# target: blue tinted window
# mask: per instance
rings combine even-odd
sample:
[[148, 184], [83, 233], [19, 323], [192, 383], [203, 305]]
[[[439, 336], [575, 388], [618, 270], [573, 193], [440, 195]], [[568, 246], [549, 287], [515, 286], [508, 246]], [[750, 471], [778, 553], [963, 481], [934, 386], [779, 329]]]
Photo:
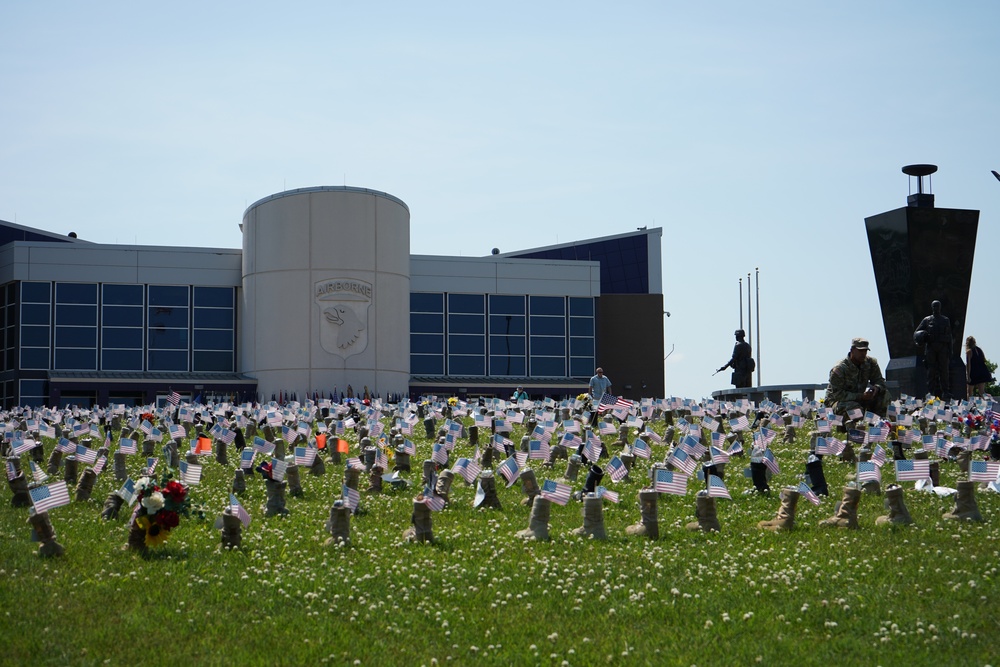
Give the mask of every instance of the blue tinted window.
[[497, 334], [525, 335], [525, 317], [521, 316], [494, 315], [490, 317], [490, 333]]
[[33, 324], [48, 325], [50, 320], [50, 305], [46, 304], [22, 304], [21, 311], [22, 316], [21, 320], [22, 324]]
[[195, 308], [193, 312], [193, 323], [194, 327], [198, 328], [233, 329], [233, 309], [215, 309]]
[[494, 295], [490, 295], [490, 314], [500, 314], [525, 315], [524, 302], [524, 296]]
[[128, 326], [141, 327], [143, 323], [142, 319], [143, 311], [142, 306], [104, 306], [102, 310], [102, 324], [105, 326]]
[[153, 371], [187, 371], [187, 351], [150, 350], [148, 353], [148, 370]]
[[449, 315], [449, 333], [485, 334], [485, 317], [481, 315]]
[[188, 331], [185, 329], [166, 329], [154, 330], [150, 329], [148, 332], [148, 347], [151, 349], [181, 349], [186, 350], [188, 346]]
[[594, 353], [594, 338], [570, 338], [570, 355], [575, 357], [578, 356], [582, 356], [593, 357]]
[[481, 376], [485, 374], [485, 358], [481, 356], [459, 356], [449, 355], [449, 375], [464, 376]]
[[148, 308], [148, 324], [149, 328], [160, 327], [188, 328], [188, 309], [181, 307], [173, 307], [159, 306]]
[[102, 331], [102, 346], [106, 348], [136, 348], [141, 349], [142, 345], [142, 329], [136, 328], [104, 328]]
[[232, 372], [234, 368], [233, 360], [234, 356], [232, 352], [210, 351], [196, 351], [193, 353], [194, 371], [211, 372]]
[[562, 297], [552, 297], [532, 296], [530, 299], [530, 313], [533, 315], [565, 315], [565, 299]]
[[514, 336], [490, 336], [490, 353], [494, 355], [498, 354], [503, 355], [511, 354], [516, 355], [524, 355], [526, 351], [525, 341], [524, 337]]
[[142, 285], [126, 285], [104, 284], [103, 291], [102, 303], [108, 305], [124, 305], [141, 306], [143, 303], [143, 289]]
[[102, 369], [110, 371], [142, 371], [142, 350], [110, 350], [106, 349], [102, 351]]
[[448, 349], [450, 354], [472, 354], [485, 355], [485, 336], [450, 335], [448, 339]]
[[444, 336], [437, 334], [410, 334], [410, 349], [411, 353], [432, 353], [443, 354], [444, 350]]
[[97, 343], [97, 329], [94, 327], [67, 327], [57, 326], [55, 334], [55, 343], [57, 347], [96, 347]]
[[20, 353], [20, 365], [22, 369], [36, 369], [49, 370], [49, 352], [48, 348], [21, 348]]
[[20, 393], [22, 396], [27, 395], [39, 397], [47, 396], [48, 392], [48, 382], [44, 380], [20, 380]]
[[595, 367], [593, 357], [588, 358], [570, 358], [570, 375], [573, 377], [583, 377], [588, 378], [592, 376]]
[[21, 299], [22, 303], [50, 303], [50, 288], [51, 284], [47, 282], [21, 282]]
[[449, 294], [449, 313], [473, 313], [484, 314], [484, 295], [480, 294]]
[[581, 316], [594, 316], [594, 300], [590, 298], [569, 297], [570, 315]]
[[232, 330], [200, 330], [196, 329], [193, 333], [193, 349], [200, 350], [223, 350], [232, 351], [234, 347], [233, 333]]
[[565, 360], [561, 357], [533, 357], [531, 359], [531, 375], [534, 377], [563, 377], [565, 374]]
[[56, 325], [74, 325], [93, 326], [97, 324], [97, 310], [96, 306], [88, 305], [58, 305], [57, 303], [55, 310]]
[[23, 325], [21, 328], [21, 345], [31, 347], [48, 347], [50, 340], [50, 328], [47, 326], [31, 326]]
[[571, 317], [569, 325], [571, 336], [594, 336], [594, 320], [591, 318], [575, 317]]
[[422, 333], [444, 333], [443, 315], [411, 314], [410, 321], [411, 332]]
[[518, 376], [522, 377], [526, 375], [525, 359], [522, 357], [512, 357], [490, 356], [490, 374], [495, 375]]
[[233, 288], [225, 287], [194, 287], [194, 306], [216, 307], [233, 308]]
[[565, 339], [561, 337], [531, 337], [531, 355], [558, 356], [565, 356]]
[[86, 304], [97, 304], [97, 285], [94, 283], [56, 283], [56, 303], [63, 303]]
[[531, 334], [538, 335], [552, 335], [565, 336], [565, 318], [559, 317], [536, 317], [532, 316], [530, 324], [531, 330]]
[[443, 294], [439, 293], [410, 293], [410, 308], [411, 312], [435, 312], [439, 313], [443, 312]]
[[414, 375], [444, 375], [443, 355], [421, 355], [411, 355], [411, 373]]
[[96, 349], [68, 349], [56, 348], [54, 351], [54, 361], [53, 368], [59, 370], [96, 370], [97, 354]]
[[188, 288], [185, 286], [165, 286], [149, 285], [149, 306], [188, 306]]

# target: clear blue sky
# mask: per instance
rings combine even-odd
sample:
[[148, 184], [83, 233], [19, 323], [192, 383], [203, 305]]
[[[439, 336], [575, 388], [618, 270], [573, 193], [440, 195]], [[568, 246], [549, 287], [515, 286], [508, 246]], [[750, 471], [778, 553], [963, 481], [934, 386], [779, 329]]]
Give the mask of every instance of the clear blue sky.
[[413, 254], [482, 255], [652, 227], [662, 227], [667, 350], [675, 349], [665, 365], [667, 393], [698, 398], [726, 385], [728, 374], [711, 375], [729, 356], [739, 318], [738, 279], [760, 268], [760, 363], [762, 383], [822, 382], [853, 336], [868, 336], [883, 367], [888, 360], [863, 217], [904, 206], [909, 186], [902, 165], [926, 162], [940, 165], [932, 183], [938, 206], [982, 210], [967, 327], [992, 359], [1000, 359], [996, 296], [1000, 184], [989, 172], [1000, 167], [1000, 3], [990, 0], [963, 2], [725, 2], [389, 3], [300, 2], [266, 3], [6, 2], [0, 9], [0, 219], [105, 243], [240, 247], [239, 223], [246, 205], [287, 188], [347, 184], [390, 192], [410, 205]]

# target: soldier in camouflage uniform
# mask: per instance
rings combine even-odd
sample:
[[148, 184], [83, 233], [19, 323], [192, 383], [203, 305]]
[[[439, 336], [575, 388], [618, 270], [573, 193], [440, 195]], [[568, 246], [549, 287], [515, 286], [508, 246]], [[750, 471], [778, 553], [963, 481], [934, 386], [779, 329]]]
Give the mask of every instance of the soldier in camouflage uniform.
[[885, 417], [890, 398], [883, 375], [876, 359], [868, 356], [869, 342], [862, 338], [854, 338], [848, 356], [842, 360], [830, 371], [828, 388], [826, 393], [825, 404], [838, 414], [846, 415], [848, 411], [856, 408]]

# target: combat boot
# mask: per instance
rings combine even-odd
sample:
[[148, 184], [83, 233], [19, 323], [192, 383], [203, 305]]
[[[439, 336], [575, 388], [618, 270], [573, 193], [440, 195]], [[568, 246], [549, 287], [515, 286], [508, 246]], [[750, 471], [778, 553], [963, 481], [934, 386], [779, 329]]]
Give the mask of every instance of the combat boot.
[[441, 472], [437, 479], [434, 492], [438, 496], [444, 499], [444, 500], [447, 505], [450, 501], [450, 490], [455, 476], [451, 469], [446, 469]]
[[496, 480], [491, 471], [487, 470], [480, 475], [479, 484], [473, 506], [475, 508], [487, 507], [499, 510], [502, 509], [501, 504], [496, 491]]
[[397, 449], [395, 453], [393, 471], [404, 472], [411, 472], [411, 455], [405, 451], [401, 451], [401, 449]]
[[75, 486], [78, 482], [78, 460], [75, 455], [70, 455], [65, 458], [64, 465], [64, 480], [68, 486]]
[[857, 511], [861, 496], [861, 490], [855, 487], [845, 486], [842, 500], [836, 505], [834, 516], [820, 521], [818, 525], [857, 529], [858, 527], [858, 520]]
[[104, 503], [101, 515], [102, 519], [107, 520], [114, 520], [118, 518], [119, 512], [125, 500], [115, 491], [112, 491], [107, 497]]
[[126, 454], [117, 450], [113, 456], [113, 470], [116, 481], [120, 482], [124, 482], [128, 476], [126, 464], [127, 462]]
[[431, 509], [424, 503], [422, 496], [414, 500], [413, 509], [413, 513], [411, 517], [411, 527], [406, 530], [403, 535], [404, 539], [409, 542], [433, 542]]
[[54, 448], [49, 457], [47, 464], [47, 473], [50, 475], [55, 475], [60, 469], [62, 462], [63, 454], [58, 448]]
[[55, 540], [56, 536], [47, 511], [42, 511], [29, 516], [28, 521], [32, 528], [33, 539], [37, 539], [40, 543], [38, 554], [43, 557], [61, 556], [64, 552], [64, 547]]
[[717, 518], [716, 503], [716, 498], [709, 496], [708, 491], [703, 489], [699, 491], [696, 497], [696, 521], [687, 524], [685, 529], [693, 531], [700, 530], [706, 532], [717, 532], [721, 531], [721, 526]]
[[325, 464], [322, 458], [320, 457], [318, 451], [312, 464], [309, 468], [309, 475], [317, 477], [325, 475]]
[[326, 524], [326, 528], [331, 532], [331, 537], [324, 542], [324, 546], [329, 546], [335, 543], [342, 543], [345, 545], [350, 545], [350, 519], [351, 511], [349, 507], [342, 499], [337, 499], [331, 507], [329, 518]]
[[595, 539], [603, 540], [607, 538], [604, 525], [603, 512], [603, 499], [592, 493], [585, 496], [583, 500], [583, 525], [569, 532], [572, 535], [580, 535], [593, 537]]
[[658, 519], [658, 495], [656, 491], [652, 489], [644, 489], [639, 491], [638, 498], [641, 518], [639, 522], [626, 528], [626, 535], [646, 536], [650, 539], [655, 540], [659, 538]]
[[829, 492], [827, 483], [825, 477], [822, 459], [815, 455], [810, 455], [807, 461], [806, 468], [806, 476], [813, 492], [820, 496], [828, 496]]
[[531, 506], [531, 513], [528, 528], [517, 532], [516, 536], [526, 539], [533, 540], [546, 541], [550, 539], [549, 530], [549, 523], [551, 504], [549, 499], [542, 497], [536, 497]]
[[234, 473], [234, 476], [231, 488], [232, 493], [237, 494], [243, 494], [246, 490], [246, 480], [244, 470], [241, 468], [237, 468]]
[[221, 541], [223, 548], [230, 549], [239, 549], [242, 544], [242, 524], [239, 518], [227, 507], [224, 511], [221, 517], [222, 524]]
[[430, 483], [435, 474], [437, 469], [437, 465], [435, 461], [428, 459], [423, 462], [422, 470], [423, 474], [422, 479], [422, 484], [425, 488]]
[[582, 465], [582, 459], [578, 454], [574, 454], [568, 458], [567, 470], [564, 477], [567, 481], [574, 482], [577, 480], [579, 471]]
[[23, 507], [28, 507], [32, 505], [26, 478], [23, 472], [19, 472], [13, 479], [7, 480], [12, 493], [11, 506], [16, 508]]
[[885, 506], [890, 511], [888, 515], [878, 517], [876, 520], [876, 525], [896, 524], [897, 525], [909, 525], [913, 523], [912, 519], [905, 504], [903, 496], [903, 487], [896, 485], [891, 485], [887, 487], [885, 494]]
[[369, 486], [366, 490], [366, 493], [376, 495], [382, 493], [383, 485], [383, 478], [382, 480], [383, 469], [379, 466], [372, 466], [369, 477]]
[[97, 473], [91, 468], [87, 468], [82, 475], [75, 491], [75, 498], [76, 502], [82, 502], [90, 499], [97, 477]]
[[286, 469], [285, 478], [287, 481], [288, 487], [287, 485], [288, 493], [293, 497], [300, 497], [304, 495], [304, 493], [301, 482], [298, 464], [290, 463]]
[[530, 469], [525, 469], [520, 473], [521, 489], [525, 496], [521, 501], [521, 504], [530, 507], [533, 501], [540, 491], [534, 471]]
[[265, 479], [266, 494], [265, 517], [277, 516], [287, 516], [289, 513], [285, 506], [285, 491], [288, 484], [284, 481], [280, 481]]
[[795, 488], [787, 487], [780, 492], [781, 505], [774, 519], [761, 521], [758, 524], [758, 528], [775, 531], [792, 530], [794, 526], [795, 513], [799, 494]]
[[216, 443], [215, 459], [218, 463], [224, 466], [228, 466], [227, 444], [223, 441], [219, 439]]
[[957, 482], [957, 492], [955, 508], [951, 511], [942, 515], [944, 519], [964, 519], [978, 522], [983, 520], [978, 507], [975, 495], [975, 482], [966, 480]]

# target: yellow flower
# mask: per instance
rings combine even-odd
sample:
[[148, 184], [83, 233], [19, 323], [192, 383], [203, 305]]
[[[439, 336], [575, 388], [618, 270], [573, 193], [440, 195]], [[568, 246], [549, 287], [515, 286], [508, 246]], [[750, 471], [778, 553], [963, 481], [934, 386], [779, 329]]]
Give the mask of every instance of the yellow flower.
[[148, 516], [143, 515], [136, 518], [137, 525], [146, 532], [145, 539], [145, 545], [148, 547], [154, 547], [162, 545], [168, 539], [170, 530], [163, 528]]

